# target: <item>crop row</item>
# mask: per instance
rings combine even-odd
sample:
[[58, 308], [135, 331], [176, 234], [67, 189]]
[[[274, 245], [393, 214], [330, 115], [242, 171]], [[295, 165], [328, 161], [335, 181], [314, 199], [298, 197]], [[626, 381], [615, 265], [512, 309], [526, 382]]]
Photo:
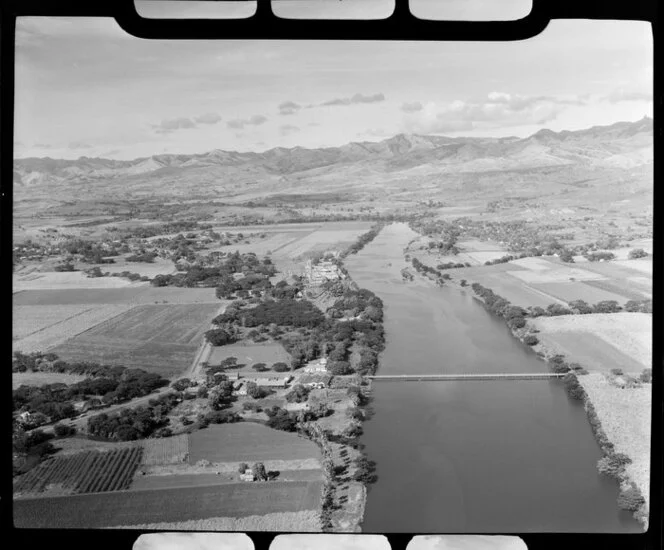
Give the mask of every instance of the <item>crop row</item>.
[[66, 494], [79, 493], [88, 493], [123, 490], [128, 488], [141, 461], [143, 450], [139, 445], [127, 448], [111, 451], [88, 451], [69, 456], [57, 457], [46, 461], [19, 478], [14, 485], [14, 492], [26, 495], [34, 495], [44, 492], [49, 486], [56, 485], [61, 486], [59, 492]]

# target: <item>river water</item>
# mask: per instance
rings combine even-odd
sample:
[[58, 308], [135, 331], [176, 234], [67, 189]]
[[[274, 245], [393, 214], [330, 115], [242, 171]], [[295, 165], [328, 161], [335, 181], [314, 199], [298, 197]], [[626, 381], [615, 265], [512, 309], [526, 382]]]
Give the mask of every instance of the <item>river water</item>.
[[[373, 382], [373, 417], [364, 424], [363, 441], [368, 457], [377, 462], [378, 482], [369, 490], [362, 532], [493, 533], [524, 532], [642, 532], [630, 514], [617, 508], [618, 483], [597, 473], [596, 463], [603, 455], [592, 434], [583, 406], [567, 397], [560, 381], [550, 380], [521, 381]], [[406, 266], [402, 250], [416, 234], [405, 224], [390, 224], [358, 254], [347, 257], [344, 263], [357, 284], [374, 292], [384, 300], [387, 346], [381, 357], [379, 373], [439, 373], [548, 372], [546, 365], [529, 349], [513, 338], [504, 323], [492, 316], [466, 292], [453, 288], [439, 288], [417, 277], [415, 282], [403, 282], [399, 271]]]

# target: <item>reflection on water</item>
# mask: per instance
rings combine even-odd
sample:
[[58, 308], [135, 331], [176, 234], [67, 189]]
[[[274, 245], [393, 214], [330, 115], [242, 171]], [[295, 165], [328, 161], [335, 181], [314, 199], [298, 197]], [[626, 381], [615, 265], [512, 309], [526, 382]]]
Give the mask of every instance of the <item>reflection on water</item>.
[[[377, 461], [379, 482], [370, 489], [363, 527], [364, 532], [609, 532], [641, 532], [637, 523], [628, 513], [617, 510], [618, 484], [597, 474], [596, 463], [601, 455], [581, 405], [568, 399], [559, 381], [531, 381], [374, 382], [374, 417], [365, 423], [362, 441], [370, 458]], [[381, 358], [380, 373], [442, 373], [547, 372], [546, 366], [533, 352], [512, 338], [506, 326], [486, 312], [472, 297], [453, 288], [438, 288], [425, 282], [403, 283], [400, 272], [405, 265], [402, 250], [415, 235], [405, 224], [392, 224], [359, 253], [346, 259], [346, 265], [356, 283], [377, 293], [384, 300], [387, 347]]]

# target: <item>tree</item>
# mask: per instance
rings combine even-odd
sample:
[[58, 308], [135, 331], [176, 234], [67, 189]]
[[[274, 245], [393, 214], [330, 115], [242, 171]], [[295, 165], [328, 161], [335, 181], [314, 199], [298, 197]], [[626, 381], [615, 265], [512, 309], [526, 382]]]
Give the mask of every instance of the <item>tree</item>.
[[648, 255], [643, 249], [639, 248], [630, 251], [628, 255], [628, 259], [636, 259], [645, 257]]
[[257, 481], [267, 481], [268, 477], [264, 464], [261, 462], [256, 462], [252, 467], [252, 472], [255, 477]]
[[282, 362], [277, 362], [272, 365], [272, 370], [276, 372], [285, 372], [291, 369], [289, 367], [286, 363]]
[[269, 370], [267, 367], [268, 366], [264, 363], [257, 363], [252, 366], [252, 369], [256, 370], [258, 372], [263, 372]]
[[617, 301], [613, 300], [607, 300], [596, 303], [593, 307], [593, 313], [614, 313], [619, 312], [623, 309], [619, 305]]
[[188, 378], [182, 378], [170, 384], [172, 385], [170, 386], [177, 391], [181, 392], [191, 386], [191, 380]]
[[205, 332], [205, 337], [209, 343], [215, 346], [221, 346], [235, 342], [235, 337], [228, 331], [224, 329], [212, 329]]
[[243, 462], [239, 464], [238, 471], [240, 474], [244, 474], [249, 468], [248, 464]]
[[228, 357], [221, 361], [220, 366], [224, 369], [232, 368], [236, 368], [238, 365], [237, 358], [232, 356]]
[[583, 300], [575, 300], [568, 303], [573, 313], [582, 314], [589, 314], [593, 312], [592, 307]]
[[531, 334], [528, 335], [523, 338], [523, 342], [527, 345], [532, 346], [537, 345], [539, 341], [537, 337]]
[[65, 437], [77, 434], [75, 426], [71, 426], [63, 424], [57, 424], [53, 425], [54, 432], [57, 437]]
[[329, 361], [327, 365], [327, 369], [331, 374], [336, 375], [344, 375], [351, 374], [353, 371], [350, 365], [347, 361]]
[[574, 263], [574, 257], [572, 252], [568, 249], [565, 249], [560, 252], [559, 257], [562, 262], [569, 263]]

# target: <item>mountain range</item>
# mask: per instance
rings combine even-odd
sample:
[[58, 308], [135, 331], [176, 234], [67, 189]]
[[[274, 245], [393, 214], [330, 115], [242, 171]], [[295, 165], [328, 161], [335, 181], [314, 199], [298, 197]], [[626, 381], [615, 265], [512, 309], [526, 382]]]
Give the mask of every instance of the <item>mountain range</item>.
[[503, 181], [524, 182], [523, 173], [532, 172], [532, 182], [542, 181], [542, 174], [549, 174], [551, 181], [564, 182], [598, 178], [610, 173], [614, 179], [623, 183], [638, 180], [641, 186], [650, 183], [653, 158], [653, 120], [646, 117], [636, 122], [622, 122], [575, 131], [556, 132], [545, 129], [525, 138], [512, 137], [488, 138], [400, 134], [379, 142], [353, 142], [342, 146], [315, 149], [278, 147], [262, 152], [242, 152], [215, 150], [200, 154], [165, 154], [125, 161], [84, 157], [74, 160], [43, 158], [15, 159], [13, 177], [15, 198], [23, 199], [46, 194], [63, 198], [78, 196], [81, 190], [101, 196], [111, 196], [119, 192], [126, 196], [176, 196], [191, 193], [242, 197], [265, 196], [271, 193], [344, 191], [352, 193], [404, 189], [404, 185], [424, 185], [429, 193], [448, 184], [451, 191], [458, 190], [470, 181], [486, 181], [487, 176]]

